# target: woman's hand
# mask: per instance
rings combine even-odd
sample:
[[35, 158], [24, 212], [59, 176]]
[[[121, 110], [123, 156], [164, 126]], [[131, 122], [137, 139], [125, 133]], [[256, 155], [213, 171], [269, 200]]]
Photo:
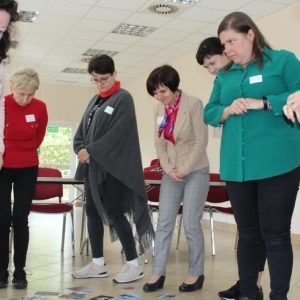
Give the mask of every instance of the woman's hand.
[[247, 112], [247, 111], [249, 107], [248, 101], [244, 98], [238, 98], [232, 102], [230, 106], [225, 107], [225, 108], [223, 111], [223, 113], [219, 120], [220, 125], [221, 124], [225, 121], [232, 115], [242, 115]]
[[175, 181], [182, 182], [180, 181], [184, 181], [184, 175], [176, 168], [173, 169], [168, 173], [169, 177]]
[[[285, 116], [293, 122], [295, 122], [297, 117], [297, 119], [300, 123], [300, 91], [299, 91], [290, 95], [287, 99], [287, 103], [283, 108], [283, 109]], [[295, 117], [296, 114], [296, 119]]]
[[78, 160], [82, 163], [89, 163], [89, 158], [90, 156], [86, 149], [81, 149], [78, 153], [77, 158], [78, 156]]

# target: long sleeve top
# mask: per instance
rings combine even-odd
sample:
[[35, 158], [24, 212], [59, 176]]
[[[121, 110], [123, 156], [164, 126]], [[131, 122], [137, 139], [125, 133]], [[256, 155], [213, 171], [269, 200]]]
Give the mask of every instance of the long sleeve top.
[[267, 97], [272, 107], [272, 111], [260, 110], [249, 110], [243, 115], [231, 115], [223, 124], [223, 128], [220, 155], [220, 172], [222, 180], [235, 181], [242, 181], [262, 179], [286, 173], [292, 170], [300, 165], [300, 138], [299, 123], [294, 124], [283, 115], [283, 108], [289, 95], [300, 89], [300, 62], [293, 53], [283, 50], [278, 51], [268, 49], [264, 46], [263, 51], [267, 54], [263, 61], [263, 68], [259, 69], [255, 60], [248, 64], [245, 69], [234, 63], [228, 71], [219, 71], [208, 103], [205, 108], [204, 118], [207, 123], [216, 127], [220, 125], [219, 120], [225, 107], [229, 106], [236, 98], [252, 98], [260, 100], [263, 96]]
[[46, 130], [48, 119], [46, 104], [40, 100], [33, 98], [29, 104], [25, 106], [21, 106], [13, 99], [12, 95], [5, 96], [5, 118], [4, 141], [6, 149], [4, 155], [4, 167], [15, 168], [23, 168], [38, 165], [39, 163], [37, 150], [43, 141]]
[[4, 151], [4, 144], [3, 140], [4, 126], [4, 110], [5, 112], [4, 101], [3, 92], [4, 76], [3, 63], [0, 63], [0, 151], [3, 155]]
[[163, 133], [159, 138], [158, 135], [158, 128], [165, 114], [165, 106], [157, 101], [154, 108], [155, 125], [154, 132], [154, 140], [157, 154], [163, 169], [167, 174], [174, 168], [178, 168], [184, 175], [188, 175], [191, 172], [208, 166], [209, 164], [206, 149], [208, 141], [208, 129], [203, 120], [203, 105], [201, 100], [195, 97], [189, 95], [182, 91], [182, 96], [175, 123], [173, 134], [175, 140], [175, 144], [165, 138]]

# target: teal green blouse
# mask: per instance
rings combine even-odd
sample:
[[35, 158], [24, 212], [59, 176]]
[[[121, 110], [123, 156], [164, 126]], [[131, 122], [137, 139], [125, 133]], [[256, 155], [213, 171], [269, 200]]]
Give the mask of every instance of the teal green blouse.
[[[222, 180], [235, 181], [244, 181], [261, 179], [283, 174], [292, 170], [300, 165], [300, 140], [299, 123], [293, 123], [286, 118], [283, 113], [283, 108], [289, 95], [300, 90], [300, 62], [293, 53], [283, 50], [278, 51], [268, 49], [264, 46], [263, 50], [268, 56], [264, 56], [263, 69], [259, 69], [255, 60], [248, 64], [245, 69], [239, 65], [234, 63], [228, 71], [219, 71], [208, 103], [205, 108], [204, 115], [204, 121], [215, 127], [223, 125], [220, 155], [220, 172]], [[258, 110], [249, 110], [243, 115], [231, 115], [222, 125], [218, 122], [225, 107], [230, 105], [236, 98], [247, 98], [262, 99], [263, 96], [267, 97], [272, 107], [272, 111]]]

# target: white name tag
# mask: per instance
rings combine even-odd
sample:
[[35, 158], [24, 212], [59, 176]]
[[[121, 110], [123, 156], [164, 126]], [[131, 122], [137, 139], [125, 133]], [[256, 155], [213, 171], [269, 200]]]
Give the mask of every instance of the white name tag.
[[26, 118], [26, 122], [35, 122], [36, 121], [35, 118], [34, 114], [29, 114], [31, 115], [26, 115], [25, 118]]
[[257, 76], [253, 76], [249, 78], [250, 84], [258, 83], [263, 81], [262, 75], [255, 75]]
[[157, 117], [157, 123], [159, 126], [162, 122], [164, 117]]
[[105, 112], [111, 115], [113, 112], [114, 110], [115, 109], [109, 106], [107, 106], [104, 111]]

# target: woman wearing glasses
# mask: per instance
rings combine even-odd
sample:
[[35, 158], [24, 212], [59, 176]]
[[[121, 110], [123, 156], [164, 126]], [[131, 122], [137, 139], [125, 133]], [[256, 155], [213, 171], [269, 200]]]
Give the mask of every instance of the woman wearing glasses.
[[139, 144], [134, 105], [132, 97], [128, 92], [120, 87], [120, 82], [116, 80], [116, 73], [113, 59], [106, 55], [95, 56], [89, 63], [88, 71], [92, 76], [91, 81], [97, 86], [99, 93], [92, 98], [84, 114], [74, 139], [74, 149], [80, 162], [76, 174], [76, 178], [84, 179], [85, 183], [86, 207], [88, 231], [93, 255], [93, 261], [80, 270], [73, 272], [73, 278], [101, 278], [108, 277], [103, 252], [103, 223], [107, 223], [110, 227], [111, 237], [113, 241], [119, 238], [126, 256], [126, 263], [119, 274], [114, 277], [113, 281], [117, 283], [131, 282], [144, 277], [138, 258], [131, 226], [124, 214], [131, 215], [136, 226], [140, 246], [144, 249], [150, 248], [153, 233], [153, 229], [148, 211]]

